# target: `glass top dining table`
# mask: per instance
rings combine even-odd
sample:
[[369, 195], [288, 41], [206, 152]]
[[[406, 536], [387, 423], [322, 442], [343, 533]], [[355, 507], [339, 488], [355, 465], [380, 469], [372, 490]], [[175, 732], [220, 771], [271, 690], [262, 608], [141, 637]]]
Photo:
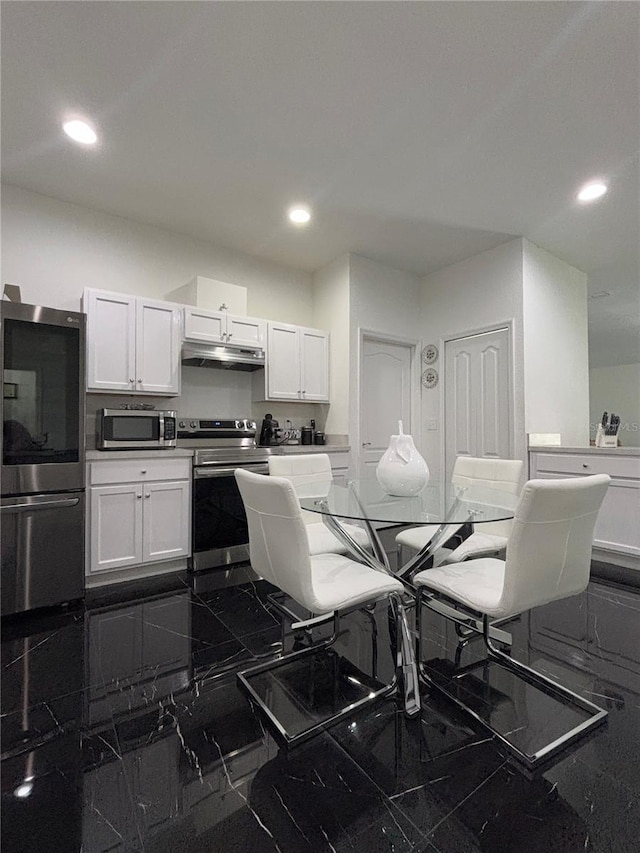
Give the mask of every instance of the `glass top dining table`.
[[[296, 486], [301, 508], [320, 515], [325, 524], [343, 544], [350, 556], [376, 570], [392, 574], [402, 582], [410, 598], [414, 590], [411, 579], [427, 565], [442, 544], [466, 523], [479, 524], [513, 518], [517, 499], [514, 494], [485, 486], [463, 485], [449, 481], [430, 481], [418, 494], [408, 497], [388, 495], [374, 478], [350, 480], [345, 486], [329, 481]], [[402, 565], [392, 567], [378, 532], [380, 525], [434, 525], [432, 533], [421, 549]], [[399, 649], [402, 661], [404, 706], [406, 714], [413, 716], [419, 713], [420, 703], [418, 672], [405, 605], [401, 602], [396, 604], [400, 628]], [[363, 547], [351, 534], [348, 522], [359, 521], [367, 528], [370, 548]]]
[[479, 523], [509, 519], [513, 517], [517, 498], [514, 494], [485, 486], [465, 486], [446, 481], [430, 481], [418, 494], [408, 497], [393, 496], [386, 493], [374, 478], [350, 480], [347, 485], [339, 485], [333, 482], [319, 482], [297, 487], [301, 507], [305, 510], [346, 520], [367, 520], [374, 523], [398, 524], [462, 524], [468, 522]]

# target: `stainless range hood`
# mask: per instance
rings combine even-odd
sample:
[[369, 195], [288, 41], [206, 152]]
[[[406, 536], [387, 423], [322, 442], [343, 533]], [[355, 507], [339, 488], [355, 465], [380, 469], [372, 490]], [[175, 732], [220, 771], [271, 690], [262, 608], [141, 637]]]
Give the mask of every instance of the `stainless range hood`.
[[238, 348], [223, 345], [188, 343], [183, 343], [181, 360], [184, 365], [251, 372], [263, 367], [265, 363], [264, 349]]

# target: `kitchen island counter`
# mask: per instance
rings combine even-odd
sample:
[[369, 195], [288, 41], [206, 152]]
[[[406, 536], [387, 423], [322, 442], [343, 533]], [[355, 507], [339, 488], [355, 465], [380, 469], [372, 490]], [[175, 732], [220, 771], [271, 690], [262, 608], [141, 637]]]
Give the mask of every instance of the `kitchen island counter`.
[[556, 445], [548, 446], [530, 446], [528, 449], [529, 452], [569, 454], [587, 454], [636, 457], [640, 455], [640, 447], [607, 447], [585, 446], [581, 447], [563, 446]]

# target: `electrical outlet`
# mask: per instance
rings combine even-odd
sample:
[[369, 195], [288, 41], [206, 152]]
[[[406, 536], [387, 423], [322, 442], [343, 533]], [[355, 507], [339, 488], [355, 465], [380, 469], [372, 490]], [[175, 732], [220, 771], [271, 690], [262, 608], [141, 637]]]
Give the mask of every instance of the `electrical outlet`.
[[437, 419], [433, 418], [431, 418], [426, 420], [426, 428], [430, 431], [434, 431], [438, 429]]

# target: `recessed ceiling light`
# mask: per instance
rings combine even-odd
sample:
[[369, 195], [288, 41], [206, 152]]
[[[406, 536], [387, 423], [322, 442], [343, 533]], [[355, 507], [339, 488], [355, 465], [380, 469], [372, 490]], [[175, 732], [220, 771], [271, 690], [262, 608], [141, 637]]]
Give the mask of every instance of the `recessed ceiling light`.
[[308, 208], [301, 206], [294, 206], [288, 210], [288, 217], [290, 221], [296, 224], [307, 224], [311, 218], [311, 214]]
[[67, 135], [75, 141], [85, 144], [94, 144], [97, 140], [97, 136], [95, 132], [86, 122], [79, 120], [72, 120], [63, 123], [63, 129]]
[[592, 181], [582, 186], [577, 195], [578, 202], [591, 202], [603, 196], [607, 192], [608, 188], [606, 184], [601, 181]]

